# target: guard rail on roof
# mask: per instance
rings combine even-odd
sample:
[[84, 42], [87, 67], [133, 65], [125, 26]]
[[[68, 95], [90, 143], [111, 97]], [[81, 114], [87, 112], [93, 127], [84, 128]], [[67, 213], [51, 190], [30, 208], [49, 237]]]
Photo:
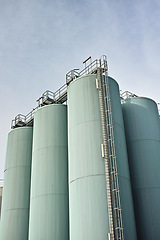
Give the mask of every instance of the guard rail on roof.
[[[107, 59], [105, 55], [103, 55], [99, 60], [97, 59], [87, 65], [85, 61], [85, 68], [80, 71], [81, 72], [77, 71], [80, 69], [74, 69], [70, 71], [66, 74], [66, 83], [61, 87], [54, 93], [53, 92], [48, 90], [43, 93], [41, 97], [37, 100], [38, 104], [38, 106], [25, 116], [26, 115], [19, 114], [16, 116], [14, 120], [12, 120], [11, 127], [12, 128], [27, 126], [32, 126], [33, 124], [34, 114], [37, 109], [45, 105], [54, 104], [54, 103], [61, 104], [67, 101], [67, 90], [68, 86], [74, 79], [82, 76], [88, 74], [96, 74], [98, 68], [101, 68], [102, 72], [102, 73], [107, 72], [108, 69], [107, 64]], [[92, 57], [88, 58], [91, 59], [91, 58]]]
[[[130, 91], [126, 91], [120, 94], [120, 96], [121, 98], [126, 99], [132, 97], [139, 97], [133, 93], [129, 92]], [[160, 103], [157, 103], [157, 105], [159, 116], [160, 118]]]
[[38, 109], [38, 106], [35, 108], [25, 116], [26, 115], [19, 114], [14, 118], [16, 119], [13, 119], [11, 123], [11, 127], [12, 129], [16, 127], [31, 126], [33, 125], [33, 120], [35, 111]]
[[78, 70], [80, 69], [72, 69], [74, 70], [70, 70], [66, 75], [66, 84], [68, 85], [71, 81], [80, 76]]
[[97, 69], [100, 68], [102, 69], [102, 73], [107, 72], [108, 70], [107, 59], [105, 55], [103, 55], [100, 59], [96, 59], [92, 62], [87, 65], [86, 64], [84, 70], [83, 68], [80, 72], [76, 71], [80, 69], [74, 69], [70, 71], [66, 74], [66, 83], [68, 84], [75, 79], [75, 78], [80, 77], [84, 75], [91, 74], [95, 74], [97, 73]]
[[128, 91], [126, 91], [120, 94], [120, 96], [121, 98], [126, 99], [132, 97], [139, 97], [137, 95]]
[[2, 196], [2, 195], [3, 189], [2, 191], [4, 179], [0, 179], [0, 196]]

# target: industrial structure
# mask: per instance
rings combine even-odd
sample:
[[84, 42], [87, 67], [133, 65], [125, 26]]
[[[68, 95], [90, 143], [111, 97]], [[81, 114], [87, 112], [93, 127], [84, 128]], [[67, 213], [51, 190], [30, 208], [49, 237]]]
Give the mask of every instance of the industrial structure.
[[[3, 190], [3, 186], [0, 186], [0, 215], [1, 217], [1, 212], [2, 200]], [[1, 178], [0, 181], [1, 183]]]
[[158, 224], [160, 216], [159, 202], [160, 198], [160, 123], [157, 105], [153, 100], [137, 96], [127, 91], [120, 95], [118, 83], [112, 78], [108, 76], [108, 69], [106, 57], [102, 57], [93, 61], [90, 57], [84, 61], [85, 67], [81, 72], [75, 69], [66, 74], [66, 83], [54, 93], [48, 90], [37, 100], [38, 106], [26, 115], [18, 114], [12, 122], [11, 127], [12, 129], [8, 136], [7, 149], [4, 176], [4, 188], [2, 206], [2, 212], [0, 224], [0, 240], [7, 240], [118, 240], [150, 240], [159, 239], [160, 231]]

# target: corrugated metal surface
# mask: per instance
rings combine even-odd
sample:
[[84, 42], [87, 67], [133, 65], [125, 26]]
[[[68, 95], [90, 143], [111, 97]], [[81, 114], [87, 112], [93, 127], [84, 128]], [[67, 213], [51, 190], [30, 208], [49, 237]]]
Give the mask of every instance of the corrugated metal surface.
[[138, 239], [144, 240], [159, 239], [160, 233], [159, 223], [160, 215], [160, 205], [159, 203], [160, 197], [160, 131], [159, 118], [156, 103], [150, 99], [137, 97], [139, 98], [131, 98], [124, 101], [123, 100], [122, 104], [125, 126], [128, 152], [130, 169], [134, 200], [136, 219], [138, 234]]
[[31, 169], [32, 147], [32, 127], [22, 127], [24, 128], [19, 128], [11, 131], [8, 136], [7, 151], [6, 156], [4, 176], [4, 186], [3, 193], [2, 208], [0, 228], [0, 240], [28, 240], [28, 233], [29, 211], [30, 189], [30, 175]]
[[[70, 204], [70, 240], [78, 239], [76, 240], [90, 239], [94, 240], [101, 239], [101, 240], [106, 239], [107, 234], [109, 231], [108, 221], [107, 202], [105, 180], [104, 161], [101, 155], [101, 145], [102, 141], [101, 122], [99, 104], [98, 91], [96, 88], [96, 75], [89, 75], [76, 80], [70, 84], [68, 94], [68, 102], [69, 150], [69, 182]], [[123, 122], [122, 113], [117, 83], [112, 79], [110, 77], [110, 86], [113, 109], [113, 119], [115, 131], [115, 140], [118, 166], [120, 181], [121, 193], [123, 212], [125, 233], [126, 239], [136, 239], [136, 234], [132, 200], [130, 181], [127, 158]]]
[[29, 236], [29, 240], [38, 240], [42, 239], [47, 240], [69, 240], [69, 232], [68, 199], [68, 165], [67, 158], [68, 160], [67, 141], [67, 108], [65, 105], [61, 105], [53, 104], [55, 105], [46, 106], [39, 109], [35, 114], [34, 125], [33, 148], [32, 169], [31, 192], [30, 215]]

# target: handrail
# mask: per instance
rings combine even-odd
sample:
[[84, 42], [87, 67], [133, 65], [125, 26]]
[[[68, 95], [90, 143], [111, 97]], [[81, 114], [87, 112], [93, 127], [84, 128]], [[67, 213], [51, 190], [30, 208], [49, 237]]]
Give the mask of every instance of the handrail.
[[66, 75], [66, 83], [68, 84], [69, 83], [74, 79], [78, 77], [79, 77], [79, 73], [78, 70], [80, 69], [72, 69], [74, 70], [70, 70]]
[[128, 91], [126, 91], [120, 94], [120, 96], [121, 98], [126, 99], [132, 97], [139, 97], [137, 95]]
[[67, 84], [64, 84], [62, 87], [55, 92], [55, 101], [59, 99], [57, 98], [60, 98], [66, 91], [67, 93]]
[[35, 108], [30, 112], [26, 115], [26, 124], [30, 122], [34, 117], [34, 114], [39, 107], [38, 106]]
[[3, 187], [4, 179], [0, 179], [0, 197], [3, 191], [2, 189]]
[[107, 67], [107, 62], [106, 57], [107, 56], [103, 55], [100, 60], [96, 59], [92, 62], [79, 72], [77, 71], [80, 69], [74, 69], [70, 71], [66, 74], [66, 83], [61, 87], [54, 93], [52, 91], [48, 90], [43, 93], [41, 97], [37, 100], [38, 104], [39, 105], [35, 108], [25, 116], [26, 115], [19, 114], [12, 120], [11, 124], [11, 128], [20, 127], [20, 126], [24, 126], [31, 123], [32, 122], [34, 118], [34, 114], [36, 110], [46, 104], [61, 103], [65, 102], [67, 97], [67, 90], [68, 86], [72, 80], [73, 81], [76, 78], [80, 77], [87, 74], [92, 74], [96, 73], [96, 72], [99, 67], [102, 69], [102, 73], [106, 72], [108, 70]]
[[78, 75], [82, 76], [82, 75], [91, 73], [93, 70], [99, 67], [99, 60], [95, 59], [97, 60], [95, 60], [92, 62], [78, 73], [80, 74]]

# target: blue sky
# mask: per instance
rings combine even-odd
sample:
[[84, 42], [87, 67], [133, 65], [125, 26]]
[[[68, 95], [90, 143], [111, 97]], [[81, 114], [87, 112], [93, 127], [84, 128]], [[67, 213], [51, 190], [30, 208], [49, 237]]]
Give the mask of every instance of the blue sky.
[[6, 148], [7, 136], [10, 129], [11, 120], [19, 113], [26, 114], [32, 110], [36, 105], [36, 100], [47, 89], [55, 91], [65, 83], [65, 74], [70, 70], [74, 68], [83, 68], [82, 61], [91, 55], [93, 59], [98, 58], [103, 54], [107, 55], [109, 68], [109, 75], [115, 78], [123, 91], [128, 90], [142, 96], [153, 98], [156, 102], [160, 102], [160, 95], [159, 91], [160, 87], [160, 1], [156, 0], [137, 0], [133, 1], [125, 0], [89, 0], [85, 1], [67, 0], [0, 0], [0, 94], [1, 98], [0, 125], [0, 178], [3, 178], [3, 172]]

